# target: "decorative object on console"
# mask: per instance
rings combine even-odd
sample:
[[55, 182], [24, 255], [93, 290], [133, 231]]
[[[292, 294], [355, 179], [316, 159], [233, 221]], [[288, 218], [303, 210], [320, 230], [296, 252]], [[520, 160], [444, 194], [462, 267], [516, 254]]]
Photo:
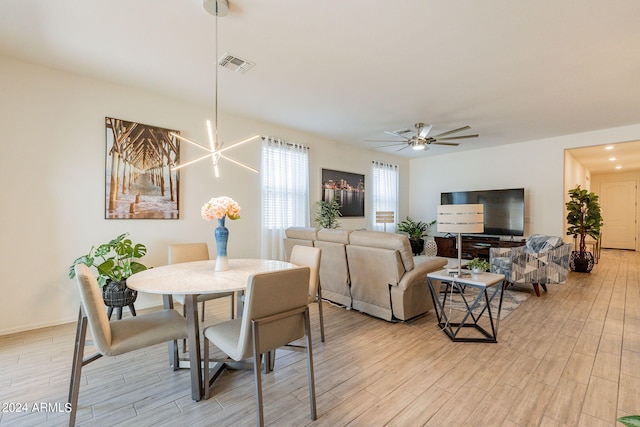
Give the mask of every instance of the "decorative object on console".
[[589, 236], [597, 241], [600, 236], [600, 230], [603, 224], [600, 206], [598, 202], [599, 197], [595, 193], [582, 189], [578, 186], [568, 191], [570, 201], [565, 204], [568, 212], [566, 219], [569, 225], [566, 235], [579, 236], [579, 251], [572, 251], [569, 265], [572, 271], [589, 273], [592, 269], [594, 265], [594, 255], [590, 252], [586, 252], [586, 237]]
[[376, 211], [376, 223], [379, 224], [381, 223], [384, 224], [384, 232], [386, 232], [386, 224], [395, 222], [395, 215], [393, 211]]
[[415, 221], [408, 216], [398, 224], [398, 232], [405, 233], [408, 235], [412, 250], [414, 256], [420, 255], [424, 249], [424, 241], [422, 238], [427, 232], [432, 225], [437, 222], [434, 220], [428, 223], [420, 221]]
[[437, 228], [438, 232], [451, 233], [457, 233], [458, 262], [457, 267], [457, 273], [458, 277], [462, 277], [462, 242], [461, 233], [482, 233], [484, 230], [483, 204], [456, 204], [454, 205], [439, 205], [437, 211], [438, 216], [437, 223]]
[[490, 266], [489, 262], [485, 260], [482, 260], [478, 258], [474, 258], [473, 260], [469, 261], [466, 265], [469, 270], [470, 268], [472, 272], [478, 274], [476, 273], [481, 273], [489, 270]]
[[68, 277], [72, 279], [76, 277], [75, 266], [82, 263], [88, 267], [93, 267], [98, 271], [97, 282], [102, 289], [103, 300], [108, 309], [109, 319], [115, 307], [117, 310], [118, 319], [122, 318], [122, 307], [127, 306], [135, 317], [134, 303], [137, 298], [137, 292], [126, 286], [126, 279], [133, 274], [148, 269], [145, 265], [134, 260], [143, 257], [147, 252], [146, 246], [142, 244], [133, 244], [127, 233], [123, 233], [114, 239], [97, 247], [92, 246], [89, 253], [76, 259], [69, 268]]
[[225, 271], [229, 269], [229, 265], [227, 255], [227, 245], [229, 232], [225, 225], [225, 218], [228, 217], [232, 220], [240, 219], [240, 212], [241, 208], [237, 202], [230, 198], [222, 195], [221, 197], [213, 198], [203, 205], [201, 209], [201, 214], [202, 218], [208, 221], [214, 219], [218, 219], [218, 226], [215, 230], [215, 236], [217, 253], [215, 271]]
[[225, 147], [218, 141], [218, 113], [217, 109], [218, 99], [218, 67], [223, 61], [228, 62], [228, 54], [225, 54], [223, 59], [218, 59], [218, 25], [217, 21], [218, 17], [228, 15], [228, 0], [204, 0], [203, 6], [207, 12], [215, 16], [215, 48], [214, 52], [216, 61], [214, 76], [215, 89], [214, 106], [214, 120], [213, 127], [210, 120], [206, 120], [210, 147], [208, 148], [174, 133], [169, 134], [208, 152], [208, 154], [183, 164], [174, 167], [173, 171], [207, 158], [211, 158], [214, 169], [215, 176], [219, 178], [219, 169], [218, 164], [221, 157], [230, 162], [243, 167], [258, 174], [258, 170], [246, 164], [228, 157], [221, 153], [225, 151], [260, 137], [260, 135], [255, 135]]

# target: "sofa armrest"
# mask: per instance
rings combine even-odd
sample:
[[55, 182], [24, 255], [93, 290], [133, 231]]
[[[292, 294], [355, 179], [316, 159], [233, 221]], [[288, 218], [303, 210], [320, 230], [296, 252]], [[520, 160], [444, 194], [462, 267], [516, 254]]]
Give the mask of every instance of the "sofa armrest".
[[439, 270], [445, 267], [447, 263], [447, 259], [439, 257], [420, 257], [421, 259], [416, 258], [415, 268], [403, 275], [398, 285], [390, 287], [391, 301], [394, 317], [400, 320], [407, 320], [427, 312], [433, 308], [433, 304], [427, 284], [426, 277], [428, 273]]

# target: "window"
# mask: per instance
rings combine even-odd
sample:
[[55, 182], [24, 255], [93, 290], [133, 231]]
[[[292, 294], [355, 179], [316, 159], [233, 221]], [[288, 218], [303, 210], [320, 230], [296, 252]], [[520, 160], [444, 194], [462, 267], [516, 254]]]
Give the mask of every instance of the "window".
[[274, 138], [265, 137], [263, 141], [261, 174], [262, 182], [262, 238], [261, 257], [268, 259], [285, 260], [286, 256], [283, 242], [285, 229], [294, 226], [309, 226], [309, 172], [308, 149], [302, 145], [290, 144]]
[[[399, 182], [399, 170], [398, 166], [374, 161], [372, 164], [372, 198], [371, 207], [372, 211], [370, 217], [372, 222], [371, 227], [372, 230], [381, 231], [395, 232], [398, 219], [397, 217], [399, 208], [398, 194]], [[390, 224], [376, 224], [376, 211], [394, 211], [394, 222]]]

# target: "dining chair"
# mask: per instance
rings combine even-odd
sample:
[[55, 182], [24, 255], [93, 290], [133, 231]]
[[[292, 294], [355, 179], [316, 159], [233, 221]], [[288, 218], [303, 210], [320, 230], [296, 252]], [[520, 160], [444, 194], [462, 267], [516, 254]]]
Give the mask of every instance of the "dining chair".
[[321, 288], [319, 280], [319, 273], [322, 251], [320, 248], [297, 245], [292, 248], [290, 259], [290, 263], [300, 266], [306, 266], [310, 268], [309, 288], [308, 303], [318, 302], [318, 309], [320, 326], [321, 342], [325, 342], [324, 322], [323, 318], [322, 301]]
[[[168, 247], [168, 264], [173, 264], [187, 262], [210, 260], [207, 243], [187, 243], [185, 244], [170, 244]], [[231, 318], [234, 318], [235, 292], [228, 292], [226, 293], [215, 293], [198, 295], [197, 302], [202, 303], [201, 308], [201, 321], [204, 321], [205, 305], [205, 301], [225, 297], [230, 297], [230, 312]], [[181, 294], [176, 294], [172, 297], [183, 306], [183, 315], [186, 316], [185, 295]]]
[[[225, 363], [242, 361], [253, 357], [257, 419], [259, 427], [264, 425], [262, 386], [261, 377], [261, 355], [280, 347], [286, 346], [301, 338], [306, 337], [306, 348], [311, 420], [317, 419], [309, 309], [308, 304], [308, 291], [310, 270], [307, 266], [288, 269], [256, 274], [249, 277], [246, 291], [242, 317], [215, 324], [204, 329], [204, 373], [205, 400], [210, 397], [210, 370], [208, 369], [210, 361]], [[209, 350], [211, 342], [229, 357], [224, 359], [210, 359]]]
[[[115, 356], [151, 346], [164, 342], [170, 342], [170, 364], [177, 370], [177, 340], [187, 337], [187, 323], [184, 317], [174, 310], [166, 309], [119, 320], [114, 322], [110, 322], [105, 311], [101, 293], [96, 277], [90, 269], [84, 264], [75, 265], [76, 279], [81, 301], [78, 319], [72, 368], [69, 391], [70, 416], [69, 427], [75, 424], [82, 367], [104, 356]], [[85, 359], [84, 354], [86, 339], [87, 326], [89, 327], [97, 353]]]

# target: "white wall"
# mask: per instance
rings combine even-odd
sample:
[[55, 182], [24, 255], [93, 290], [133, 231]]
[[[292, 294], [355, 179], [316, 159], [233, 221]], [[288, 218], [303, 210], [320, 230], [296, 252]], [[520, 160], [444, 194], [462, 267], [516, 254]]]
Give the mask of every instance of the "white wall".
[[436, 219], [436, 208], [440, 201], [440, 192], [513, 188], [525, 187], [525, 235], [537, 233], [564, 236], [565, 207], [564, 186], [565, 149], [635, 140], [640, 136], [640, 125], [633, 125], [578, 134], [569, 135], [478, 150], [464, 151], [452, 154], [415, 159], [411, 161], [410, 176], [410, 199], [409, 211], [410, 215], [430, 219]]
[[[145, 243], [149, 251], [143, 262], [153, 266], [166, 264], [166, 245], [171, 242], [207, 241], [211, 252], [215, 253], [213, 234], [215, 224], [201, 220], [200, 206], [212, 196], [229, 195], [242, 205], [242, 220], [227, 222], [230, 232], [229, 257], [260, 257], [260, 176], [228, 163], [221, 164], [221, 178], [214, 179], [210, 164], [203, 162], [182, 169], [181, 178], [179, 220], [104, 220], [105, 154], [105, 116], [178, 130], [186, 137], [207, 144], [205, 120], [212, 117], [212, 107], [194, 105], [146, 92], [98, 81], [0, 56], [1, 79], [0, 84], [0, 183], [2, 242], [0, 249], [0, 268], [3, 273], [0, 288], [0, 335], [8, 333], [73, 321], [77, 318], [78, 300], [75, 285], [67, 276], [67, 268], [75, 258], [86, 253], [92, 245], [105, 242], [127, 230], [135, 241]], [[314, 202], [320, 198], [320, 168], [328, 168], [364, 174], [370, 179], [371, 160], [399, 164], [401, 173], [401, 216], [408, 213], [408, 188], [409, 160], [373, 151], [344, 146], [307, 133], [271, 124], [219, 113], [219, 132], [221, 140], [231, 143], [257, 133], [304, 144], [310, 147], [311, 211], [315, 210]], [[260, 142], [253, 142], [229, 152], [232, 157], [255, 166], [260, 167]], [[203, 154], [197, 148], [182, 143], [182, 159], [191, 159]], [[342, 228], [367, 227], [366, 219], [341, 219]], [[136, 307], [160, 304], [159, 297], [140, 296]]]

